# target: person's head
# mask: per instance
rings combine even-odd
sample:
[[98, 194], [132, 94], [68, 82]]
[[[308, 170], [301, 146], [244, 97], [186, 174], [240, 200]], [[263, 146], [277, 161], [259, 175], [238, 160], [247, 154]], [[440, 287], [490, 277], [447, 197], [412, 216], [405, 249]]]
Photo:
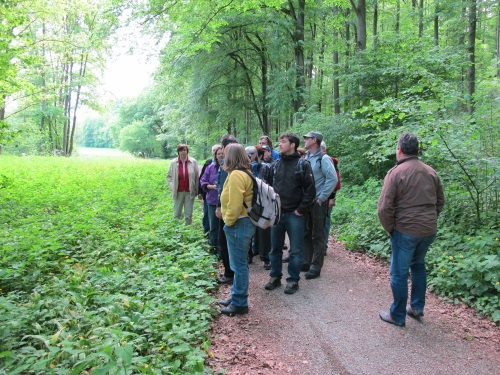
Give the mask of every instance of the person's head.
[[310, 131], [305, 135], [303, 136], [305, 149], [311, 151], [315, 151], [320, 148], [321, 141], [323, 140], [323, 136], [320, 132], [316, 131]]
[[238, 169], [251, 169], [251, 163], [246, 152], [244, 147], [241, 145], [236, 143], [232, 143], [227, 145], [224, 149], [224, 156], [225, 154], [224, 163], [224, 170], [228, 171], [232, 171]]
[[259, 138], [259, 145], [264, 146], [269, 146], [272, 150], [273, 144], [272, 146], [272, 142], [269, 137], [270, 136], [264, 135]]
[[[255, 146], [255, 147], [257, 151], [258, 159], [261, 160], [264, 158], [264, 148], [262, 146], [258, 145]], [[270, 150], [269, 146], [264, 146], [266, 147]]]
[[179, 158], [183, 159], [187, 158], [189, 150], [187, 145], [183, 144], [179, 144], [177, 147], [177, 153]]
[[213, 152], [212, 156], [218, 166], [220, 163], [224, 158], [224, 151], [221, 145], [215, 145], [219, 147], [213, 148], [212, 147]]
[[300, 139], [299, 138], [296, 134], [288, 132], [281, 135], [279, 138], [280, 143], [279, 144], [280, 153], [287, 155], [290, 155], [294, 153], [297, 149], [300, 143]]
[[303, 157], [304, 157], [306, 153], [306, 150], [303, 148], [299, 147], [298, 149], [297, 147], [297, 153], [298, 151], [302, 158]]
[[256, 147], [252, 146], [249, 146], [245, 148], [245, 150], [249, 159], [252, 161], [256, 161], [258, 156]]
[[214, 155], [217, 149], [221, 148], [222, 146], [219, 144], [215, 144], [214, 146], [213, 144], [211, 151], [212, 149], [212, 155]]
[[326, 143], [323, 141], [321, 141], [320, 147], [323, 153], [326, 153], [327, 152], [326, 147]]
[[220, 142], [222, 147], [225, 148], [227, 145], [239, 142], [237, 140], [233, 135], [227, 134], [222, 137]]
[[260, 146], [261, 150], [262, 148], [263, 155], [261, 158], [266, 161], [270, 161], [272, 158], [272, 150], [270, 146], [264, 145], [265, 146]]
[[399, 160], [405, 156], [417, 156], [418, 154], [419, 146], [418, 139], [416, 135], [408, 132], [403, 132], [405, 133], [401, 134], [398, 140], [397, 148], [396, 152], [397, 160]]

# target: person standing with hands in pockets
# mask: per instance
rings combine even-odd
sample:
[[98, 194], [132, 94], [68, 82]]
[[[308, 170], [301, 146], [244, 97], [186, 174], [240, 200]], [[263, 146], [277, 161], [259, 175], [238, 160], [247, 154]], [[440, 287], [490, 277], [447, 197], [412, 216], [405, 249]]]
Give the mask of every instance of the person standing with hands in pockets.
[[[444, 206], [444, 195], [442, 185], [439, 177], [435, 170], [418, 159], [419, 145], [417, 135], [405, 132], [399, 138], [396, 151], [397, 164], [387, 174], [385, 178], [378, 204], [378, 216], [383, 227], [390, 236], [392, 252], [390, 270], [390, 281], [393, 297], [393, 302], [389, 311], [381, 311], [379, 315], [383, 321], [398, 326], [405, 326], [406, 315], [418, 320], [424, 315], [426, 287], [426, 279], [425, 256], [436, 235], [437, 227], [437, 219]], [[408, 292], [408, 278], [409, 270], [411, 270], [411, 295], [410, 304], [407, 308]]]

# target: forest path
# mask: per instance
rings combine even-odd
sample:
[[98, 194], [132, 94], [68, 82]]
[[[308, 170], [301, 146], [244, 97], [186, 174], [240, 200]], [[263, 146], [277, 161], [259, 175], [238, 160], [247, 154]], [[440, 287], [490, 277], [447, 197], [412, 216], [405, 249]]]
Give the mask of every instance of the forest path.
[[[404, 328], [388, 324], [380, 320], [378, 314], [380, 310], [388, 310], [392, 301], [389, 279], [388, 266], [366, 255], [346, 251], [342, 244], [335, 242], [330, 237], [330, 246], [320, 278], [312, 280], [301, 279], [299, 291], [293, 295], [284, 295], [284, 285], [274, 291], [267, 291], [263, 287], [269, 278], [257, 256], [250, 266], [249, 314], [242, 316], [219, 316], [213, 324], [211, 356], [207, 363], [216, 371], [225, 369], [227, 374], [469, 374], [500, 374], [500, 327], [488, 320], [479, 318], [472, 309], [444, 302], [432, 293], [428, 293], [425, 316], [420, 323], [408, 317]], [[219, 298], [227, 298], [230, 293], [230, 286], [221, 286]]]

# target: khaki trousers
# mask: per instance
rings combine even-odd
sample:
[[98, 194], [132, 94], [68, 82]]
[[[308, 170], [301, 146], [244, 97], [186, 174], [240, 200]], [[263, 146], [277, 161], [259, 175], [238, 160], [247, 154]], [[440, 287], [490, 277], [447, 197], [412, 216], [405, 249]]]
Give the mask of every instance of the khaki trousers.
[[177, 196], [174, 200], [174, 218], [178, 220], [183, 220], [182, 214], [184, 208], [184, 218], [186, 225], [190, 225], [192, 222], [192, 218], [194, 202], [195, 198], [191, 198], [190, 193], [188, 192], [177, 192]]

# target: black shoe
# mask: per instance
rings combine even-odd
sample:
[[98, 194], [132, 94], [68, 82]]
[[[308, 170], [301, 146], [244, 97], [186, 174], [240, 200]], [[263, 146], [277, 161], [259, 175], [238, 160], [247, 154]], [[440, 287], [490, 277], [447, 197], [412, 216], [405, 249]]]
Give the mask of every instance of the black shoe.
[[301, 272], [308, 272], [310, 268], [310, 265], [308, 264], [302, 264], [301, 268]]
[[229, 284], [233, 282], [233, 278], [231, 277], [222, 276], [216, 280], [220, 284]]
[[265, 270], [269, 270], [271, 269], [271, 265], [269, 261], [265, 261], [263, 267]]
[[305, 278], [308, 279], [314, 279], [320, 276], [320, 271], [316, 271], [310, 270], [309, 271], [305, 273]]
[[299, 288], [298, 282], [288, 282], [285, 288], [284, 293], [287, 294], [294, 294]]
[[406, 311], [407, 315], [416, 320], [420, 321], [424, 314], [423, 312], [418, 312], [415, 310], [410, 306], [409, 305], [406, 309]]
[[391, 312], [381, 311], [379, 314], [380, 319], [386, 322], [400, 327], [404, 327], [405, 325], [405, 323], [404, 322], [400, 323], [393, 320], [390, 313]]
[[265, 289], [268, 290], [273, 290], [281, 285], [281, 278], [277, 277], [271, 277], [269, 281], [265, 286]]
[[223, 308], [220, 310], [221, 314], [230, 315], [243, 314], [247, 314], [249, 310], [248, 307], [249, 306], [236, 306], [232, 304], [227, 305], [229, 306]]
[[228, 306], [230, 305], [232, 300], [231, 297], [225, 300], [219, 300], [218, 303], [219, 304], [223, 306]]
[[287, 248], [289, 247], [285, 244], [284, 244], [282, 249], [285, 250], [289, 249]]

